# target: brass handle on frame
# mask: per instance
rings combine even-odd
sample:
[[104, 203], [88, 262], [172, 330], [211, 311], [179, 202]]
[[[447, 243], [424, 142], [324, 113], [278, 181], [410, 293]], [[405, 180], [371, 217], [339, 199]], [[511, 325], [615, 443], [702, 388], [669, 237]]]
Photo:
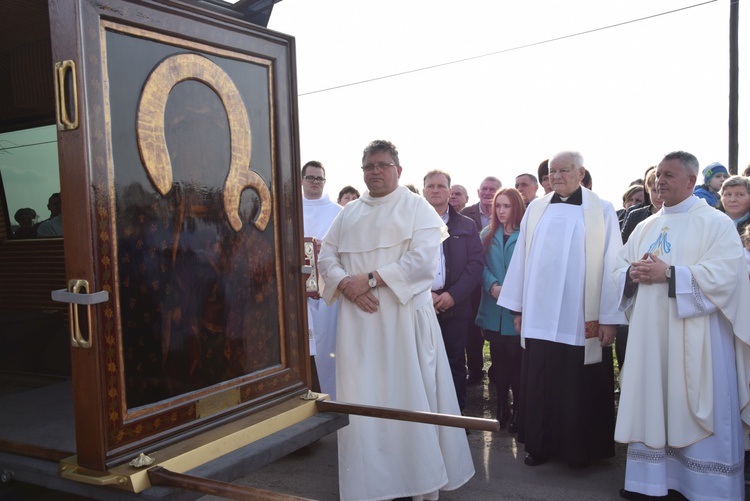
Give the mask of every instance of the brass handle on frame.
[[[78, 96], [76, 72], [76, 66], [74, 60], [67, 60], [55, 64], [55, 92], [56, 106], [57, 126], [58, 130], [73, 130], [78, 128], [79, 121], [78, 116]], [[69, 74], [72, 87], [72, 107], [68, 108], [66, 84]]]
[[[70, 328], [71, 346], [78, 348], [91, 348], [93, 343], [91, 335], [92, 329], [92, 315], [91, 306], [97, 304], [105, 302], [109, 299], [109, 295], [107, 291], [102, 291], [94, 293], [89, 293], [89, 281], [82, 279], [71, 279], [68, 284], [68, 290], [64, 289], [52, 291], [51, 295], [53, 300], [60, 302], [65, 302], [69, 304], [70, 320]], [[86, 306], [86, 312], [85, 325], [82, 329], [82, 323], [79, 312], [79, 306]], [[87, 331], [85, 336], [83, 330]]]

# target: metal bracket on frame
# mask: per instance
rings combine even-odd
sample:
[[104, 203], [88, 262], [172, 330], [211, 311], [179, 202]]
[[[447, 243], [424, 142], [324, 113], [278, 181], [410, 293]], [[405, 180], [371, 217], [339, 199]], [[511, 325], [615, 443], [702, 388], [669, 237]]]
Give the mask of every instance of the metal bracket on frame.
[[[63, 289], [52, 291], [51, 296], [54, 301], [68, 303], [70, 314], [70, 323], [71, 345], [77, 348], [92, 348], [91, 330], [92, 318], [91, 306], [109, 301], [109, 294], [106, 290], [93, 293], [89, 293], [89, 284], [87, 280], [79, 279], [71, 279], [68, 284], [68, 289]], [[76, 305], [86, 306], [87, 312], [86, 325], [89, 331], [87, 336], [83, 336], [79, 314], [79, 309]]]

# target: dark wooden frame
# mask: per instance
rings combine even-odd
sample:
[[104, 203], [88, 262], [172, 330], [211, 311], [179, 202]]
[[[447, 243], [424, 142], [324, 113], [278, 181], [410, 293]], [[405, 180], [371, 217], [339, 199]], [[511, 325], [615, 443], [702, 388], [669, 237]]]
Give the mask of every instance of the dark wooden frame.
[[[91, 334], [94, 349], [71, 349], [78, 461], [79, 465], [102, 471], [141, 451], [164, 444], [299, 395], [309, 386], [310, 377], [307, 344], [304, 283], [300, 271], [302, 260], [298, 136], [294, 50], [294, 39], [236, 20], [173, 1], [104, 0], [99, 2], [50, 0], [53, 61], [75, 60], [77, 69], [79, 128], [59, 133], [60, 168], [63, 199], [66, 268], [68, 279], [83, 279], [91, 283], [91, 291], [110, 290], [110, 301], [92, 308]], [[106, 68], [102, 60], [102, 38], [106, 29], [123, 29], [133, 34], [184, 40], [185, 48], [208, 48], [268, 59], [272, 67], [272, 133], [274, 181], [270, 187], [273, 199], [273, 220], [277, 234], [276, 263], [280, 299], [279, 312], [286, 363], [282, 367], [134, 411], [125, 407], [122, 389], [121, 343], [112, 319], [117, 313], [117, 296], [113, 286], [111, 263], [115, 262], [111, 209], [109, 116], [106, 107]], [[195, 407], [201, 398], [236, 388], [242, 394], [240, 404], [198, 419]]]

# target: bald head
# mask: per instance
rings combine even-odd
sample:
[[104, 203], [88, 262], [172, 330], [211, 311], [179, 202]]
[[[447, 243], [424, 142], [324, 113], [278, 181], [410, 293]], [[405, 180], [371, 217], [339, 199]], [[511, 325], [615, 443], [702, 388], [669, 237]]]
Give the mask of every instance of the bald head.
[[450, 205], [459, 213], [467, 204], [469, 199], [467, 190], [464, 186], [457, 184], [453, 184], [451, 187], [451, 193], [449, 201]]

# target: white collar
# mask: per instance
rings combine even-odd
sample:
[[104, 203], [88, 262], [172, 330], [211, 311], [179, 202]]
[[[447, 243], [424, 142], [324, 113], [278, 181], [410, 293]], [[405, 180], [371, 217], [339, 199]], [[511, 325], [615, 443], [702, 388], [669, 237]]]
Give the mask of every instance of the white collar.
[[320, 205], [326, 205], [332, 202], [330, 200], [329, 195], [324, 193], [319, 199], [310, 199], [303, 197], [303, 205], [309, 206]]
[[687, 212], [698, 200], [697, 196], [691, 195], [681, 202], [675, 205], [670, 207], [662, 206], [662, 210], [664, 214], [678, 214]]

